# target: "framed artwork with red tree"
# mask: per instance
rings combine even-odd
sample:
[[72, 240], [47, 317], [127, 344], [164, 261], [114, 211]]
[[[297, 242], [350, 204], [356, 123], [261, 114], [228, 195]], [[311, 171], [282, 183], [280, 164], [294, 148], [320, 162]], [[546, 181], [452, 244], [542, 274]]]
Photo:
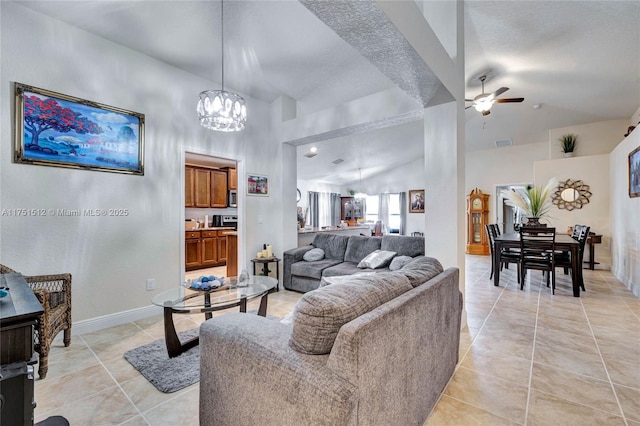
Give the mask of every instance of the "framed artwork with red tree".
[[43, 165], [144, 175], [144, 128], [145, 116], [141, 114], [22, 84], [15, 82], [15, 140], [14, 159], [16, 163]]

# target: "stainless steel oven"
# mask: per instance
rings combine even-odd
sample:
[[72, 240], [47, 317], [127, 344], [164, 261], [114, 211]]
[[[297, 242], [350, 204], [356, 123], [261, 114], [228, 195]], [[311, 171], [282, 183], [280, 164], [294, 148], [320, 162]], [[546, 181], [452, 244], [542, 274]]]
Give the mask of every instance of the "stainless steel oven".
[[237, 207], [237, 191], [235, 190], [229, 190], [228, 199], [228, 207]]

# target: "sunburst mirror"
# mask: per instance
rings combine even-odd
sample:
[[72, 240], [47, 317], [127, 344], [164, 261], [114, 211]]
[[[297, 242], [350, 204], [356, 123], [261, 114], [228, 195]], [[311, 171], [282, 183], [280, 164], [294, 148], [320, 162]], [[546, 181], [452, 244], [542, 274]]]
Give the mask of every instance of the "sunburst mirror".
[[565, 209], [570, 211], [576, 209], [581, 209], [584, 205], [589, 203], [589, 199], [592, 195], [589, 185], [584, 184], [583, 180], [576, 180], [568, 179], [563, 182], [560, 182], [555, 192], [552, 196], [552, 202], [560, 209]]

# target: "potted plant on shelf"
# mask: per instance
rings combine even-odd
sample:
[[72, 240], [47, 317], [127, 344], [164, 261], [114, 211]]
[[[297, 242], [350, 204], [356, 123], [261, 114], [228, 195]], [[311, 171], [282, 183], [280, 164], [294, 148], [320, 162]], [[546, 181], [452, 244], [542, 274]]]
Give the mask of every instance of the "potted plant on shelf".
[[527, 226], [540, 226], [539, 219], [548, 217], [552, 204], [551, 199], [551, 195], [557, 185], [557, 178], [551, 178], [544, 187], [530, 185], [524, 190], [503, 190], [502, 195], [513, 203], [528, 219]]
[[573, 157], [576, 146], [577, 139], [577, 135], [573, 134], [567, 134], [562, 136], [559, 140], [561, 144], [561, 148], [563, 152], [565, 157]]

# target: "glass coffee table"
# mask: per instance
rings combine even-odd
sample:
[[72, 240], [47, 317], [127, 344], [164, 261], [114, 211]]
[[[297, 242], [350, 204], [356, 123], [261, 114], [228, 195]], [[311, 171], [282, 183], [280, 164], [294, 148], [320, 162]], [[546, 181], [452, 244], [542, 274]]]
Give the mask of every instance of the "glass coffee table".
[[207, 320], [212, 317], [212, 312], [239, 306], [241, 311], [246, 313], [247, 301], [261, 296], [258, 315], [266, 317], [268, 293], [279, 283], [276, 279], [264, 276], [251, 276], [240, 288], [235, 277], [226, 280], [221, 288], [207, 290], [179, 287], [157, 294], [152, 300], [153, 304], [164, 308], [164, 325], [166, 345], [169, 357], [175, 357], [200, 343], [198, 336], [182, 344], [179, 340], [173, 320], [173, 314], [185, 314], [204, 313]]

